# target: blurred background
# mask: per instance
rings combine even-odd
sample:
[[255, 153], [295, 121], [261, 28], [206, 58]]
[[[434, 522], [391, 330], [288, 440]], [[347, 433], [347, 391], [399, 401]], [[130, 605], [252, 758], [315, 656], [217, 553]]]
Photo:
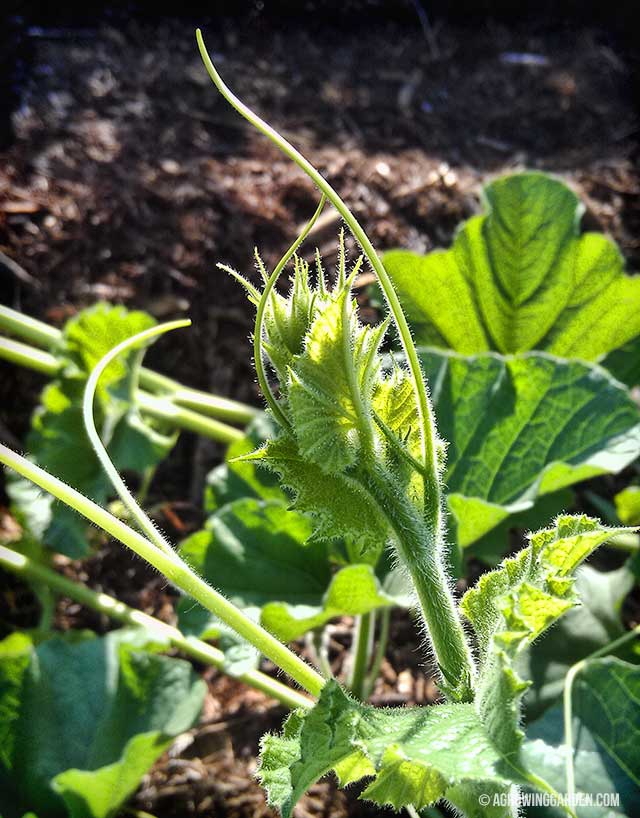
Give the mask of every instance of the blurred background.
[[[541, 1], [517, 6], [507, 0], [432, 2], [425, 0], [317, 2], [181, 2], [161, 14], [153, 3], [4, 2], [0, 25], [0, 251], [20, 268], [0, 260], [0, 302], [59, 326], [83, 307], [102, 299], [145, 309], [161, 320], [189, 314], [195, 327], [148, 361], [187, 384], [259, 404], [248, 344], [253, 312], [239, 287], [214, 266], [220, 260], [253, 277], [253, 246], [272, 265], [318, 202], [312, 184], [231, 110], [210, 84], [196, 50], [194, 30], [198, 24], [226, 82], [300, 149], [342, 194], [380, 250], [400, 246], [422, 252], [449, 244], [457, 224], [477, 210], [480, 186], [496, 173], [534, 167], [562, 175], [586, 203], [585, 226], [606, 231], [618, 242], [631, 270], [640, 262], [640, 198], [638, 89], [639, 51], [632, 3]], [[191, 766], [167, 761], [146, 780], [136, 805], [162, 816], [197, 814], [256, 816], [269, 813], [252, 776], [257, 735], [278, 724], [280, 712], [252, 723], [261, 701], [222, 676], [204, 714], [215, 727], [202, 729]], [[157, 475], [157, 493], [199, 507], [204, 476], [222, 453], [213, 442], [185, 434]], [[20, 447], [43, 380], [39, 376], [1, 363], [2, 437]], [[100, 565], [100, 584], [126, 601], [145, 608], [144, 594], [160, 594], [161, 583], [141, 566], [124, 573], [115, 558]], [[299, 814], [344, 816], [347, 797], [327, 782], [315, 787]], [[312, 236], [329, 266], [335, 261], [338, 221], [328, 215]], [[219, 724], [248, 703], [252, 709], [234, 725], [234, 745]], [[426, 698], [396, 678], [388, 683], [404, 701]], [[213, 755], [219, 760], [205, 768], [196, 759]]]

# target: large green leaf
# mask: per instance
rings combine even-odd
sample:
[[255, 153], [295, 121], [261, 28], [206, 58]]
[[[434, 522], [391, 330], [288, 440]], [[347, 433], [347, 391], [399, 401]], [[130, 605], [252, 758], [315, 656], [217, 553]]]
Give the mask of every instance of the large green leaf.
[[572, 665], [606, 646], [625, 632], [621, 618], [621, 609], [623, 601], [636, 582], [633, 574], [627, 564], [614, 571], [604, 572], [598, 571], [587, 565], [578, 572], [575, 586], [581, 600], [581, 605], [569, 611], [544, 639], [534, 644], [526, 657], [527, 661], [523, 674], [533, 681], [525, 699], [526, 711], [529, 719], [535, 718], [561, 696], [565, 676]]
[[0, 764], [0, 809], [5, 818], [18, 818], [29, 809], [44, 818], [68, 815], [72, 818], [111, 818], [135, 789], [143, 775], [178, 734], [190, 728], [198, 717], [206, 688], [186, 662], [139, 650], [145, 640], [136, 631], [120, 631], [101, 638], [53, 638], [35, 648], [28, 644], [16, 645], [15, 638], [0, 644], [0, 711], [3, 715], [4, 741]]
[[449, 442], [444, 480], [448, 490], [448, 502], [460, 547], [466, 547], [502, 522], [510, 514], [530, 507], [537, 496], [555, 492], [571, 484], [599, 474], [619, 471], [640, 454], [640, 411], [625, 389], [598, 366], [555, 358], [542, 352], [515, 356], [502, 356], [492, 353], [469, 357], [434, 349], [420, 349], [420, 357], [428, 377], [440, 434]]
[[[396, 603], [400, 597], [385, 592], [371, 565], [362, 564], [347, 565], [334, 574], [332, 570], [329, 544], [309, 540], [313, 527], [308, 517], [289, 510], [280, 502], [245, 498], [228, 504], [209, 518], [206, 529], [196, 533], [182, 543], [180, 553], [185, 560], [236, 604], [246, 609], [260, 609], [260, 623], [284, 641], [290, 641], [338, 616], [361, 614]], [[216, 636], [216, 624], [188, 599], [180, 604], [181, 626], [193, 630], [196, 619], [199, 623], [200, 635]]]
[[[518, 773], [507, 765], [490, 739], [472, 705], [456, 704], [417, 708], [389, 709], [375, 708], [352, 701], [333, 680], [325, 685], [317, 705], [307, 713], [295, 712], [288, 718], [282, 736], [266, 735], [262, 743], [259, 775], [271, 803], [279, 808], [284, 818], [290, 816], [294, 806], [309, 786], [332, 769], [336, 769], [343, 786], [366, 776], [375, 776], [361, 797], [382, 805], [391, 805], [398, 810], [410, 803], [418, 809], [432, 804], [444, 797], [457, 804], [460, 799], [456, 791], [459, 785], [483, 785], [484, 791], [496, 789], [507, 790]], [[509, 811], [503, 810], [494, 814], [507, 816]], [[481, 814], [476, 798], [476, 814]]]
[[561, 181], [539, 173], [520, 173], [498, 179], [484, 189], [486, 215], [473, 217], [461, 227], [449, 251], [435, 251], [425, 256], [403, 251], [390, 251], [383, 259], [420, 344], [451, 348], [466, 355], [494, 349], [506, 354], [541, 348], [557, 355], [595, 361], [640, 335], [640, 278], [624, 275], [623, 259], [613, 241], [598, 233], [579, 234], [579, 222], [582, 210], [577, 198]]
[[[593, 795], [593, 806], [577, 806], [578, 818], [635, 818], [640, 796], [640, 667], [612, 658], [590, 660], [576, 678], [573, 690], [574, 742], [573, 751], [577, 794]], [[567, 748], [564, 743], [562, 710], [558, 708], [549, 711], [527, 730], [528, 739], [522, 752], [530, 766], [560, 791], [565, 791], [566, 761]], [[537, 807], [530, 810], [531, 818], [560, 818], [564, 813], [558, 807]], [[619, 804], [597, 805], [597, 794], [619, 796]]]
[[[60, 374], [44, 389], [32, 419], [32, 427], [26, 441], [26, 448], [38, 464], [98, 503], [103, 505], [114, 491], [88, 440], [82, 417], [82, 399], [86, 381], [92, 369], [107, 352], [123, 340], [153, 325], [155, 321], [144, 312], [128, 312], [123, 308], [101, 303], [82, 312], [65, 326], [60, 343], [54, 351], [61, 364]], [[96, 409], [97, 424], [116, 468], [141, 475], [162, 460], [174, 445], [175, 436], [167, 435], [143, 422], [128, 397], [128, 369], [125, 362], [113, 361], [101, 378]], [[35, 507], [23, 499], [30, 494], [23, 478], [12, 476], [8, 481], [8, 492], [16, 506], [21, 510], [34, 533], [38, 530], [45, 543], [52, 548], [75, 558], [85, 555], [88, 549], [86, 523], [73, 511], [49, 498]]]

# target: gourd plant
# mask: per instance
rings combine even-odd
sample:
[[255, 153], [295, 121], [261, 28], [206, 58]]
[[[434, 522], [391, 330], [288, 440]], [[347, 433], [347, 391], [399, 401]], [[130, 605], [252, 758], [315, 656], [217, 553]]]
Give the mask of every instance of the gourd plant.
[[[103, 372], [121, 356], [186, 323], [180, 322], [144, 329], [118, 344], [98, 362], [84, 388], [83, 415], [91, 443], [137, 527], [133, 528], [50, 473], [1, 445], [0, 461], [121, 541], [270, 660], [317, 701], [298, 700], [281, 733], [263, 738], [259, 776], [271, 801], [287, 817], [306, 788], [332, 769], [344, 785], [367, 779], [362, 797], [412, 813], [444, 799], [468, 816], [511, 816], [514, 791], [523, 786], [558, 795], [527, 752], [521, 727], [521, 703], [527, 684], [516, 669], [534, 641], [578, 602], [573, 580], [577, 567], [600, 545], [626, 529], [609, 528], [586, 516], [561, 515], [552, 525], [530, 536], [527, 547], [485, 576], [457, 602], [448, 565], [442, 478], [447, 446], [437, 434], [423, 370], [404, 313], [387, 272], [360, 224], [324, 178], [288, 143], [230, 93], [211, 62], [198, 31], [199, 48], [211, 78], [228, 102], [284, 151], [315, 183], [323, 195], [315, 215], [270, 276], [262, 267], [264, 285], [261, 291], [237, 274], [256, 307], [254, 353], [257, 376], [276, 429], [266, 444], [241, 459], [274, 471], [293, 494], [293, 508], [313, 521], [309, 543], [342, 540], [364, 558], [388, 550], [405, 572], [423, 630], [425, 653], [432, 664], [444, 702], [433, 706], [388, 710], [372, 707], [350, 695], [333, 678], [328, 680], [201, 578], [174, 550], [126, 490], [98, 435], [93, 417], [93, 403]], [[363, 260], [349, 269], [342, 243], [336, 281], [329, 283], [318, 258], [314, 282], [308, 265], [297, 259], [291, 290], [286, 298], [275, 291], [277, 279], [320, 213], [326, 198], [337, 208], [376, 273], [390, 313], [378, 327], [362, 326], [351, 288]], [[380, 347], [393, 324], [400, 340], [403, 356], [386, 362]], [[574, 779], [571, 754], [567, 759], [569, 790]], [[272, 389], [269, 367], [278, 385]]]

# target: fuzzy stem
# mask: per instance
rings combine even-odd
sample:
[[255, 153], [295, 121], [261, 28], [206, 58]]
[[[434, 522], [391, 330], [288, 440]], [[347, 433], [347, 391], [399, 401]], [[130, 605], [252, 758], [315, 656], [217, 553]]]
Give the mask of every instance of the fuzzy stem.
[[403, 495], [398, 493], [390, 477], [378, 469], [369, 469], [361, 475], [361, 482], [383, 511], [391, 527], [393, 542], [400, 558], [410, 573], [417, 595], [425, 627], [433, 647], [436, 660], [444, 679], [443, 691], [456, 701], [469, 701], [473, 700], [474, 663], [452, 592], [446, 568], [446, 555], [441, 535], [435, 532]]
[[[224, 671], [225, 657], [223, 652], [199, 639], [185, 636], [176, 628], [140, 611], [130, 608], [123, 603], [103, 593], [97, 592], [79, 583], [75, 582], [11, 549], [0, 546], [0, 566], [27, 580], [42, 584], [62, 595], [70, 598], [95, 611], [124, 624], [143, 628], [152, 634], [156, 633], [168, 639], [171, 645], [196, 660]], [[303, 695], [257, 670], [252, 670], [237, 676], [239, 680], [265, 693], [290, 708], [311, 707], [313, 702]]]
[[75, 510], [124, 544], [162, 573], [168, 580], [217, 616], [279, 667], [312, 695], [318, 695], [324, 684], [325, 680], [287, 647], [248, 617], [234, 605], [197, 575], [177, 554], [168, 554], [160, 550], [145, 538], [95, 503], [58, 479], [0, 443], [0, 462], [11, 468]]

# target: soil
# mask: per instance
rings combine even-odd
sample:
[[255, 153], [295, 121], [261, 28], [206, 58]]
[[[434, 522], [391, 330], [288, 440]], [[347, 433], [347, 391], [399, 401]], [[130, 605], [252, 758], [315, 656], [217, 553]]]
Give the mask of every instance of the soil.
[[[25, 270], [19, 276], [0, 262], [1, 301], [56, 325], [100, 298], [144, 308], [163, 320], [189, 313], [195, 325], [177, 344], [159, 343], [149, 356], [150, 363], [190, 385], [258, 404], [248, 344], [253, 314], [241, 291], [215, 264], [224, 261], [253, 278], [253, 246], [273, 265], [315, 207], [317, 198], [311, 183], [231, 111], [210, 85], [196, 52], [191, 21], [134, 19], [111, 26], [23, 31], [25, 48], [30, 54], [12, 117], [12, 140], [0, 157], [0, 250]], [[423, 251], [448, 244], [458, 223], [477, 210], [481, 185], [494, 175], [519, 168], [541, 168], [561, 175], [586, 203], [584, 226], [608, 231], [619, 244], [631, 270], [640, 262], [640, 174], [637, 166], [639, 121], [633, 97], [639, 54], [617, 33], [598, 27], [501, 24], [487, 18], [469, 27], [442, 19], [424, 28], [410, 15], [392, 21], [377, 13], [366, 25], [332, 25], [329, 17], [277, 21], [268, 15], [228, 18], [204, 32], [220, 69], [235, 91], [303, 151], [347, 200], [379, 249], [401, 246]], [[262, 695], [206, 669], [209, 691], [201, 725], [159, 762], [143, 782], [131, 806], [158, 816], [270, 816], [253, 775], [259, 735], [280, 724], [283, 710]], [[83, 564], [58, 560], [59, 569], [150, 613], [171, 621], [175, 596], [157, 576], [106, 541]], [[185, 434], [154, 482], [151, 501], [169, 504], [182, 523], [179, 537], [198, 526], [203, 478], [222, 455], [219, 446]], [[409, 617], [399, 613], [393, 617], [392, 639], [374, 700], [389, 704], [432, 701], [437, 694], [416, 648], [420, 640]], [[42, 382], [40, 377], [0, 363], [0, 437], [19, 447]], [[344, 794], [325, 781], [302, 800], [297, 816], [361, 816], [373, 814], [352, 789]], [[9, 581], [2, 596], [1, 624], [27, 625], [38, 616], [33, 598], [17, 583]], [[64, 599], [57, 608], [57, 626], [105, 629], [110, 625]], [[335, 261], [337, 221], [329, 217], [313, 237], [330, 266]], [[335, 624], [332, 641], [336, 669], [343, 661], [348, 631], [346, 622]]]

